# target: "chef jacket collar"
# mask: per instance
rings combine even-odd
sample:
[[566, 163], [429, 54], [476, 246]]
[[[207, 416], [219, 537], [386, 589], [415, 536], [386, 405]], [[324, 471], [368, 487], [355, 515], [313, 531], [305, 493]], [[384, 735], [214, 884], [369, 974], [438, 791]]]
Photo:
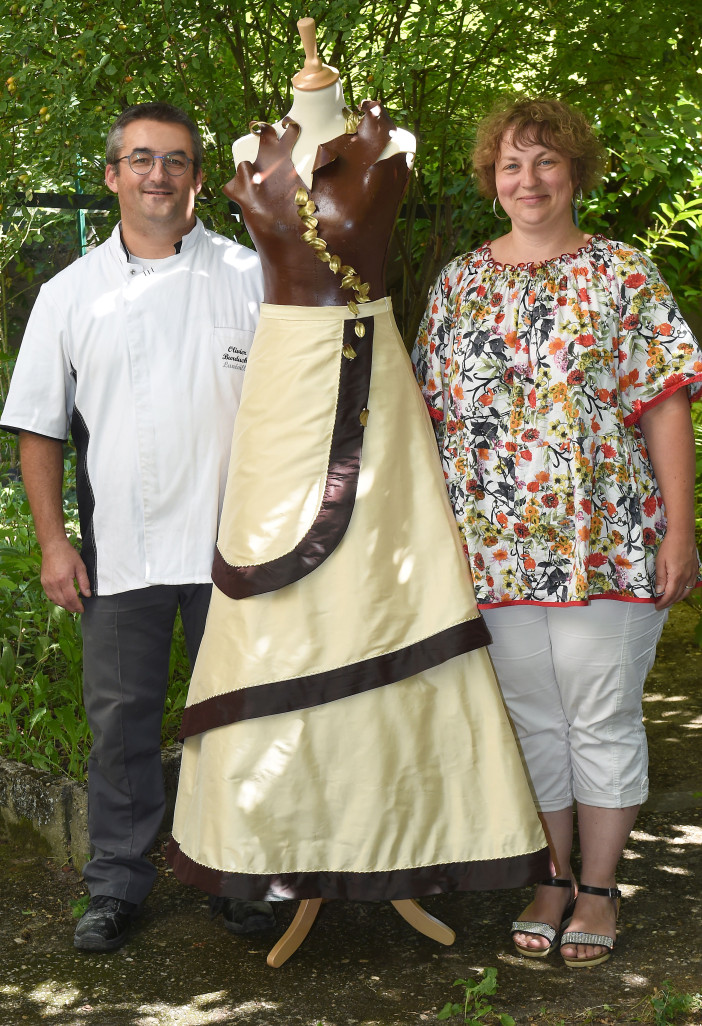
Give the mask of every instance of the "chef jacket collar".
[[[180, 240], [174, 244], [174, 255], [191, 249], [197, 242], [204, 229], [203, 223], [197, 217], [193, 229]], [[119, 238], [120, 250], [120, 255], [123, 261], [127, 263], [131, 260], [131, 255], [123, 239], [121, 228], [121, 223], [120, 221], [113, 231], [113, 237]]]

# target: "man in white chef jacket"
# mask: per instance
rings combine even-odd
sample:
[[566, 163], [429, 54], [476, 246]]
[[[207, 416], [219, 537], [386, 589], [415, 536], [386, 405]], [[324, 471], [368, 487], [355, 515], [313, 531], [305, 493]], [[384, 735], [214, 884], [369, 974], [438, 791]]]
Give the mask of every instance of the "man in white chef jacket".
[[[107, 134], [106, 184], [119, 201], [121, 222], [107, 241], [42, 286], [27, 327], [0, 426], [19, 433], [22, 471], [42, 552], [42, 584], [49, 600], [81, 615], [84, 644], [84, 701], [94, 740], [89, 762], [89, 826], [94, 855], [83, 870], [92, 902], [76, 928], [76, 948], [107, 952], [123, 945], [130, 923], [154, 883], [155, 869], [145, 856], [155, 840], [164, 811], [160, 734], [174, 618], [180, 607], [191, 662], [197, 653], [209, 603], [211, 565], [227, 470], [233, 425], [262, 295], [260, 264], [254, 252], [205, 229], [193, 210], [201, 184], [202, 143], [196, 126], [182, 111], [165, 103], [148, 103], [124, 111]], [[78, 455], [77, 489], [82, 539], [81, 554], [67, 540], [62, 512], [63, 444], [71, 431]], [[271, 910], [228, 903], [229, 927], [240, 933], [268, 924]]]

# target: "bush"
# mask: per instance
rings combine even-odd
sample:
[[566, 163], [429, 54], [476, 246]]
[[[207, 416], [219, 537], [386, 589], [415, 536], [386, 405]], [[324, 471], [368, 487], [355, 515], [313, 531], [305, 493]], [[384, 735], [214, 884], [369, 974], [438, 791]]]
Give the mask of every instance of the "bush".
[[[0, 490], [0, 515], [4, 526], [0, 555], [0, 754], [36, 768], [82, 780], [86, 777], [91, 738], [82, 703], [82, 646], [79, 617], [47, 601], [40, 584], [41, 559], [23, 484], [5, 464], [4, 486]], [[182, 627], [178, 621], [171, 656], [171, 679], [162, 732], [162, 743], [169, 744], [176, 738], [187, 691], [189, 668]], [[72, 542], [79, 545], [75, 485], [75, 462], [71, 451], [65, 461], [65, 490], [64, 509], [67, 531]]]

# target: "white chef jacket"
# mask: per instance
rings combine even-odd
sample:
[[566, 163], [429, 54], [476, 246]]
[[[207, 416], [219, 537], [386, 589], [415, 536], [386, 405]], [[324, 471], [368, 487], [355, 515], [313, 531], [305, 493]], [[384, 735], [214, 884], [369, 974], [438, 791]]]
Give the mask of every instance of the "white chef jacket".
[[95, 594], [108, 595], [152, 585], [208, 582], [224, 492], [234, 420], [239, 405], [243, 376], [257, 320], [263, 288], [257, 254], [205, 228], [199, 218], [175, 255], [152, 263], [130, 259], [122, 244], [118, 226], [107, 241], [59, 273], [40, 289], [19, 353], [0, 427], [27, 431], [65, 441], [71, 429], [78, 453], [78, 498], [84, 558]]

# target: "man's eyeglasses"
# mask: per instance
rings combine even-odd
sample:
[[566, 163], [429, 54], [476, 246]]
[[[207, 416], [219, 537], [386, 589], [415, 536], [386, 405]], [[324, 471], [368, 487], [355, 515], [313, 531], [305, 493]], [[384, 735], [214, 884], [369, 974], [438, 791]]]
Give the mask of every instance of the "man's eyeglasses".
[[161, 155], [153, 154], [145, 150], [135, 150], [130, 154], [117, 159], [114, 163], [118, 163], [123, 160], [127, 160], [132, 171], [139, 175], [146, 175], [153, 169], [156, 160], [161, 160], [165, 171], [171, 176], [182, 176], [193, 161], [185, 155], [177, 152]]

